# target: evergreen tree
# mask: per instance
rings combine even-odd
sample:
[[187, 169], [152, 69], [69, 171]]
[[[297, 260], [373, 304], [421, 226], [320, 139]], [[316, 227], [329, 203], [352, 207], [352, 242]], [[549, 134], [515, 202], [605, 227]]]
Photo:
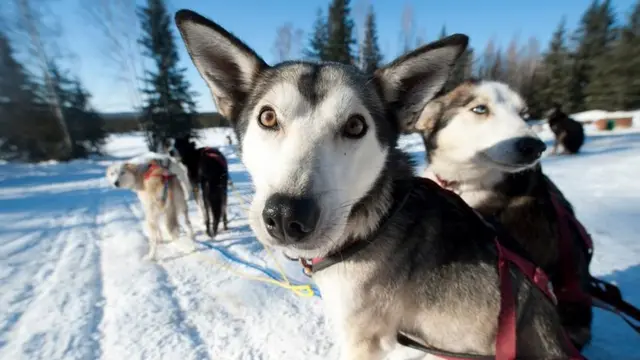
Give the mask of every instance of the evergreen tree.
[[68, 71], [63, 72], [55, 62], [50, 64], [50, 76], [52, 80], [53, 88], [61, 102], [62, 108], [73, 142], [72, 147], [73, 157], [85, 157], [91, 153], [99, 153], [102, 145], [106, 136], [104, 129], [104, 121], [90, 106], [89, 101], [91, 96], [88, 91], [84, 88], [79, 79], [73, 79], [68, 73]]
[[442, 39], [446, 37], [447, 36], [446, 25], [443, 25], [440, 32], [438, 39]]
[[613, 9], [609, 0], [605, 0], [598, 8], [596, 14], [596, 27], [593, 36], [594, 55], [589, 62], [590, 67], [589, 80], [584, 88], [585, 102], [585, 108], [595, 109], [595, 108], [608, 110], [619, 109], [622, 104], [620, 93], [617, 89], [622, 85], [619, 82], [618, 75], [620, 75], [619, 66], [623, 60], [620, 56], [620, 47], [616, 45], [618, 32], [615, 28], [615, 21]]
[[139, 40], [144, 49], [143, 55], [148, 57], [154, 62], [155, 71], [146, 71], [144, 82], [146, 87], [142, 91], [146, 96], [145, 103], [143, 107], [143, 122], [148, 133], [147, 140], [149, 149], [153, 151], [160, 151], [161, 146], [170, 138], [180, 136], [192, 136], [196, 112], [196, 106], [193, 97], [195, 93], [190, 90], [190, 84], [185, 78], [185, 68], [179, 67], [179, 58], [171, 25], [172, 21], [163, 0], [147, 0], [147, 6], [138, 9], [138, 13], [141, 23], [143, 34]]
[[621, 36], [618, 47], [619, 61], [621, 72], [619, 77], [620, 85], [620, 97], [622, 98], [621, 109], [633, 110], [640, 109], [640, 0], [637, 0], [633, 7], [631, 12], [628, 17], [627, 22], [621, 31]]
[[574, 41], [577, 45], [573, 55], [571, 80], [569, 90], [570, 98], [568, 110], [573, 112], [585, 110], [587, 106], [585, 101], [587, 87], [592, 80], [597, 63], [602, 61], [601, 56], [607, 53], [615, 39], [614, 18], [610, 0], [605, 0], [602, 4], [597, 0], [593, 1], [583, 15], [578, 28], [574, 35]]
[[0, 157], [7, 159], [19, 159], [33, 161], [51, 159], [61, 154], [56, 151], [65, 150], [64, 157], [68, 155], [65, 149], [60, 149], [62, 135], [56, 119], [52, 116], [51, 109], [39, 96], [39, 87], [30, 77], [24, 68], [16, 59], [8, 37], [0, 32]]
[[369, 9], [365, 22], [365, 29], [364, 40], [362, 45], [363, 69], [367, 74], [372, 74], [380, 65], [383, 59], [380, 49], [378, 45], [378, 40], [376, 24], [374, 11], [372, 5]]
[[328, 34], [328, 30], [327, 21], [324, 16], [322, 10], [320, 7], [317, 11], [316, 19], [314, 23], [308, 48], [304, 50], [305, 57], [311, 60], [319, 61], [327, 59], [326, 50], [327, 50]]
[[543, 56], [543, 72], [540, 76], [538, 84], [539, 99], [540, 105], [545, 108], [550, 108], [554, 102], [565, 106], [569, 104], [569, 90], [571, 70], [570, 55], [567, 45], [566, 36], [566, 20], [564, 16], [553, 34], [547, 53]]
[[354, 60], [352, 47], [356, 43], [353, 32], [354, 30], [354, 23], [350, 16], [350, 0], [333, 0], [329, 7], [329, 13], [327, 25], [328, 35], [326, 46], [326, 56], [325, 60], [338, 62], [346, 64], [353, 64]]
[[15, 58], [13, 49], [7, 37], [4, 33], [0, 33], [0, 151], [4, 157], [15, 156], [24, 150], [20, 133], [19, 128], [26, 116], [26, 111], [35, 96], [31, 91], [30, 81], [22, 66]]

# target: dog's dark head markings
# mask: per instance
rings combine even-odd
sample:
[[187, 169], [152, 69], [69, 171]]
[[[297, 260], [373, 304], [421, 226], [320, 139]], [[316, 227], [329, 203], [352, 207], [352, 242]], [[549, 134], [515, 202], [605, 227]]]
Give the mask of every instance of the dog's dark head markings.
[[336, 63], [286, 62], [270, 66], [245, 44], [220, 26], [191, 11], [181, 10], [176, 15], [176, 22], [192, 59], [211, 91], [218, 109], [232, 124], [236, 133], [242, 160], [253, 180], [256, 192], [250, 211], [250, 222], [260, 242], [287, 248], [287, 254], [307, 257], [324, 255], [342, 244], [351, 233], [354, 210], [376, 184], [391, 156], [402, 156], [396, 147], [399, 134], [415, 122], [426, 105], [443, 86], [455, 61], [468, 45], [467, 36], [457, 34], [429, 44], [399, 58], [369, 77], [353, 66]]

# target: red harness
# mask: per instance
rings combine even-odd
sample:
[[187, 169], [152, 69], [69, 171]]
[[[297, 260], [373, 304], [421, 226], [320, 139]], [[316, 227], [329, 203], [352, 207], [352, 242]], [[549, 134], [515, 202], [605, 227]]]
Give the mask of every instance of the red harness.
[[206, 156], [213, 158], [220, 163], [223, 167], [227, 168], [227, 164], [226, 159], [216, 152], [213, 148], [209, 147], [204, 147], [203, 150], [203, 154]]
[[[500, 308], [498, 316], [498, 330], [496, 336], [496, 356], [482, 356], [471, 354], [459, 354], [424, 346], [402, 334], [398, 334], [398, 343], [435, 355], [447, 360], [474, 360], [481, 359], [516, 360], [517, 338], [516, 327], [517, 323], [516, 304], [511, 278], [509, 264], [514, 265], [556, 305], [557, 301], [551, 289], [549, 278], [541, 268], [505, 247], [495, 237], [494, 242], [497, 250], [498, 260], [498, 272], [500, 284]], [[315, 272], [332, 265], [360, 250], [370, 242], [361, 241], [355, 244], [338, 254], [337, 259], [327, 258], [314, 258], [309, 261], [300, 259], [306, 274], [310, 276]], [[579, 353], [565, 334], [569, 355], [569, 360], [587, 360], [584, 356]]]
[[[155, 161], [151, 161], [148, 168], [144, 174], [144, 179], [147, 180], [152, 177], [161, 177], [163, 184], [163, 188], [162, 201], [164, 202], [170, 194], [169, 181], [176, 176], [171, 173], [165, 168], [161, 166]], [[157, 169], [162, 169], [162, 173], [159, 174], [154, 171], [159, 170]]]

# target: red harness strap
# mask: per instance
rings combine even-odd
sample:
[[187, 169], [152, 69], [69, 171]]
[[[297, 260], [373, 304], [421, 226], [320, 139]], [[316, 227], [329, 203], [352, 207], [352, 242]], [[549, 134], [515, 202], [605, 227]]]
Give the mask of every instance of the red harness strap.
[[226, 159], [219, 155], [213, 148], [209, 147], [204, 147], [203, 150], [203, 154], [209, 157], [213, 158], [220, 163], [223, 167], [227, 167], [227, 164]]
[[558, 216], [559, 254], [561, 269], [562, 286], [556, 287], [556, 295], [560, 301], [575, 302], [583, 302], [591, 305], [591, 297], [587, 292], [582, 289], [579, 277], [577, 273], [574, 258], [573, 247], [574, 247], [571, 230], [568, 223], [572, 223], [578, 231], [581, 239], [586, 247], [588, 252], [591, 253], [593, 248], [592, 240], [582, 225], [565, 207], [561, 205], [555, 193], [550, 190], [551, 200], [553, 205]]
[[[511, 282], [511, 277], [508, 271], [507, 261], [517, 266], [524, 275], [531, 281], [556, 305], [556, 299], [550, 287], [550, 283], [549, 279], [542, 269], [501, 245], [496, 238], [495, 242], [499, 255], [498, 266], [500, 281], [501, 304], [498, 323], [498, 331], [496, 341], [496, 360], [508, 359], [509, 360], [516, 359], [516, 311], [515, 300]], [[582, 355], [578, 351], [565, 333], [565, 338], [570, 355], [570, 360], [585, 360], [586, 358]]]
[[[148, 168], [144, 174], [144, 179], [147, 180], [152, 177], [161, 177], [163, 184], [163, 188], [162, 201], [164, 202], [170, 193], [169, 184], [170, 179], [174, 178], [176, 176], [171, 173], [166, 169], [158, 164], [154, 161], [151, 161]], [[154, 172], [158, 169], [162, 169], [162, 173], [158, 174]]]
[[[516, 360], [517, 338], [516, 326], [517, 324], [516, 303], [511, 280], [508, 263], [513, 264], [556, 305], [557, 301], [551, 288], [551, 284], [549, 279], [545, 272], [539, 267], [500, 244], [499, 240], [495, 238], [495, 243], [498, 254], [498, 270], [500, 285], [500, 309], [498, 317], [498, 330], [496, 336], [496, 360]], [[569, 360], [586, 360], [586, 358], [578, 351], [565, 333], [566, 342], [570, 355]], [[436, 176], [440, 186], [450, 191], [447, 186], [452, 184]], [[446, 356], [445, 359], [450, 360], [459, 360], [464, 357]]]

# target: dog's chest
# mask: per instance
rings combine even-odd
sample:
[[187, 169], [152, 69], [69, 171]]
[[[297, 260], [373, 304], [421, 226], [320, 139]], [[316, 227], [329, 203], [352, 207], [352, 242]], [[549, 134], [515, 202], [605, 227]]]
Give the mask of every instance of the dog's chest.
[[359, 295], [362, 290], [358, 288], [357, 284], [347, 278], [339, 271], [334, 271], [334, 269], [326, 269], [325, 271], [332, 273], [323, 274], [314, 276], [314, 279], [321, 291], [325, 313], [329, 318], [333, 322], [346, 318], [356, 307], [355, 303], [359, 301]]

